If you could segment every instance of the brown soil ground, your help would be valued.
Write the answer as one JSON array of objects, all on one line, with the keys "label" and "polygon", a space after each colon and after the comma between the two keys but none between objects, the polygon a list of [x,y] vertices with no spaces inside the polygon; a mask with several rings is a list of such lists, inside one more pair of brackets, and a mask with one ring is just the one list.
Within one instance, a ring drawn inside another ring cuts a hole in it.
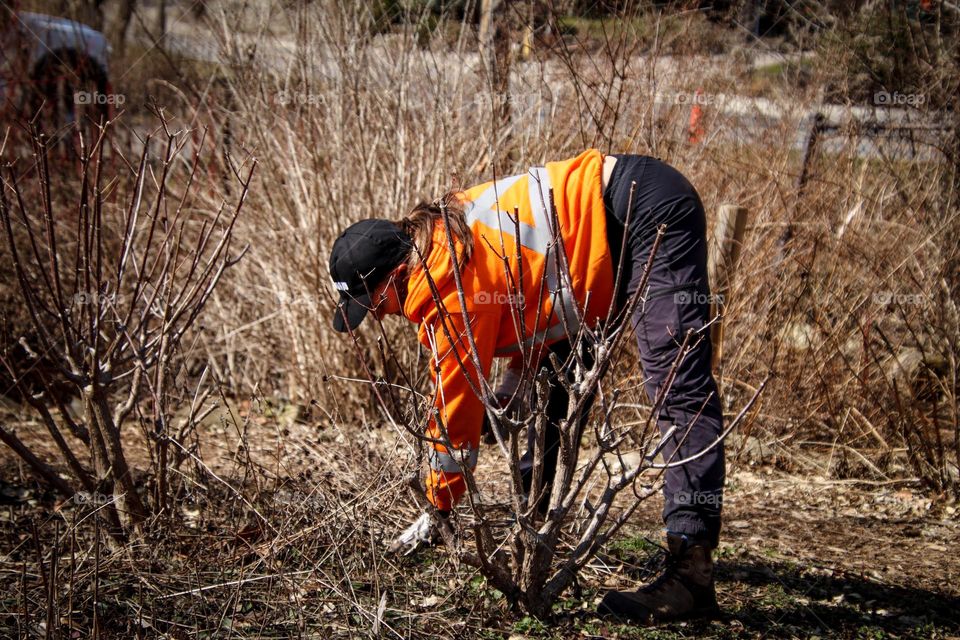
[{"label": "brown soil ground", "polygon": [[[568,595],[553,621],[544,624],[506,607],[489,588],[476,587],[478,576],[457,567],[454,587],[426,587],[416,615],[424,617],[441,593],[459,593],[467,637],[625,637],[629,638],[744,637],[944,638],[960,636],[960,556],[955,552],[960,530],[955,506],[931,500],[911,481],[874,483],[790,474],[766,465],[751,466],[731,459],[725,501],[725,525],[717,557],[718,597],[725,612],[722,619],[642,628],[596,616],[593,608],[607,589],[630,589],[649,576],[657,555],[647,540],[659,540],[659,499],[647,501],[604,556],[584,570],[578,588]],[[337,480],[358,467],[358,455],[389,469],[405,456],[394,432],[384,426],[358,435],[314,426],[293,425],[283,428],[259,414],[239,428],[214,416],[205,424],[202,455],[211,470],[235,486],[252,482],[240,470],[259,468],[262,484],[305,483],[327,497],[337,494]],[[38,526],[42,542],[52,533],[53,513],[63,505],[42,490],[6,448],[0,451],[0,480],[6,505],[1,511],[0,576],[12,595],[0,602],[0,627],[21,636],[23,594],[43,602],[42,579],[33,564],[29,527]],[[398,599],[435,567],[446,567],[450,561],[439,548],[416,561],[400,560],[389,580]],[[367,535],[376,547],[401,528],[412,508],[400,495],[380,526]],[[494,491],[503,478],[493,467],[496,452],[487,448],[479,471],[484,491]],[[22,423],[18,432],[40,452],[49,449],[46,437],[36,424]],[[155,576],[157,600],[183,589],[177,581]],[[351,439],[375,435],[377,455],[359,453]],[[296,531],[324,530],[323,516],[307,514]],[[221,577],[234,560],[243,569],[248,555],[232,553],[216,569]],[[367,635],[345,621],[331,637]],[[318,619],[305,621],[306,628],[328,628],[333,610]],[[198,569],[191,586],[219,582],[214,575],[202,577]],[[490,601],[481,620],[474,617],[480,600]],[[135,448],[138,465],[145,461],[146,449]],[[234,637],[289,637],[280,626],[274,635]],[[207,605],[216,606],[217,596],[211,590]]]}]

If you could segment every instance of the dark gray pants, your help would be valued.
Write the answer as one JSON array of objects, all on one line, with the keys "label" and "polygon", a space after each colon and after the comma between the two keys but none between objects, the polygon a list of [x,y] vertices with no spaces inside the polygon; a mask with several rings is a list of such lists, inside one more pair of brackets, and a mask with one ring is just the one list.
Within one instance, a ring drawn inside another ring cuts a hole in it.
[{"label": "dark gray pants", "polygon": [[[657,422],[662,434],[673,424],[678,427],[663,451],[664,460],[680,460],[697,454],[715,441],[723,429],[721,403],[711,369],[712,347],[708,329],[703,329],[709,321],[709,289],[707,273],[706,221],[704,209],[696,190],[677,170],[654,158],[642,156],[619,156],[604,196],[610,245],[616,271],[623,246],[621,281],[617,297],[618,310],[623,307],[640,284],[659,225],[666,224],[666,231],[653,263],[645,299],[632,318],[638,344],[647,393],[651,401],[658,396],[689,328],[696,331],[691,340],[697,344],[679,366],[674,380],[667,393]],[[663,518],[668,530],[717,545],[721,522],[722,495],[725,473],[723,443],[691,463],[665,471]],[[631,200],[631,183],[636,183]]]},{"label": "dark gray pants", "polygon": [[[617,156],[618,160],[604,194],[609,242],[616,272],[623,258],[615,304],[620,311],[638,288],[660,223],[668,225],[652,267],[645,302],[632,317],[646,382],[646,389],[651,401],[656,398],[672,366],[688,329],[702,330],[709,319],[705,212],[697,192],[679,172],[654,158],[639,156]],[[662,434],[672,425],[679,426],[662,452],[665,460],[679,460],[698,453],[711,444],[722,431],[722,414],[716,384],[711,371],[711,347],[708,330],[692,337],[696,345],[679,366],[657,420]],[[717,545],[720,529],[723,485],[725,474],[723,443],[696,460],[665,472],[663,519],[669,531]],[[551,372],[551,385],[547,408],[548,423],[545,438],[544,486],[540,506],[545,509],[558,455],[559,421],[565,418],[569,401],[563,386],[555,382],[557,375],[546,356],[539,365]],[[534,433],[528,435],[528,450],[521,464],[525,487],[529,492]],[[564,341],[550,347],[562,363],[570,353],[570,342]],[[585,358],[591,360],[590,346],[582,345]],[[630,198],[632,182],[637,183]]]}]

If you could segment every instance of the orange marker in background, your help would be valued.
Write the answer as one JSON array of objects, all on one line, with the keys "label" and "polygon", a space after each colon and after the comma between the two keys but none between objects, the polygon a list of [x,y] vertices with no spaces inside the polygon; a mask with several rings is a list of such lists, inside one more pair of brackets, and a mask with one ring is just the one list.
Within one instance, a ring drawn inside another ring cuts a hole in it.
[{"label": "orange marker in background", "polygon": [[691,144],[698,144],[703,141],[704,133],[702,122],[703,111],[700,102],[700,98],[702,94],[702,89],[698,88],[695,93],[693,103],[690,114],[688,129],[688,142]]}]

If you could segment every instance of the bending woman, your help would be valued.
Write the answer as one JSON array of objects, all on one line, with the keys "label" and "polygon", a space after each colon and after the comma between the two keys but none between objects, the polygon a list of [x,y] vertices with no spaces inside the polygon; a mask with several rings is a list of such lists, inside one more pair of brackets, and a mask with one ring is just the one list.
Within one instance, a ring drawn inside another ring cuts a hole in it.
[{"label": "bending woman", "polygon": [[[408,217],[396,223],[376,218],[351,225],[334,243],[329,269],[340,297],[333,323],[338,332],[355,330],[368,312],[402,315],[419,326],[419,341],[432,353],[436,411],[426,433],[434,442],[429,457],[428,498],[443,515],[449,513],[466,490],[462,467],[475,467],[485,410],[479,395],[479,376],[488,377],[494,357],[512,359],[497,397],[502,400],[515,394],[518,380],[546,367],[550,379],[542,483],[533,496],[540,508],[547,506],[559,448],[559,422],[567,416],[568,395],[548,360],[552,352],[564,363],[575,347],[590,361],[589,345],[572,345],[567,336],[576,336],[581,321],[595,328],[622,309],[639,286],[659,225],[667,227],[653,264],[644,301],[632,317],[649,397],[657,397],[688,329],[701,330],[708,322],[705,215],[698,193],[678,171],[658,160],[647,156],[605,155],[591,149],[574,158],[531,168],[527,173],[476,186],[456,195],[447,205],[447,226],[437,204],[420,203]],[[718,542],[724,474],[723,448],[719,445],[690,464],[666,471],[664,517],[669,554],[666,570],[656,581],[634,592],[611,592],[605,595],[600,611],[637,619],[674,619],[716,611],[711,552]],[[722,413],[712,372],[709,334],[705,333],[681,363],[657,420],[662,433],[675,424],[680,427],[663,451],[664,458],[680,459],[701,451],[722,433]],[[530,441],[521,466],[525,490],[530,491],[534,442]],[[425,515],[405,533],[412,543],[423,538],[431,523]],[[557,267],[554,227],[564,248],[566,269]],[[459,265],[462,294],[458,290],[454,265]],[[548,204],[552,188],[556,221]],[[473,341],[465,329],[464,314],[469,320]]]}]

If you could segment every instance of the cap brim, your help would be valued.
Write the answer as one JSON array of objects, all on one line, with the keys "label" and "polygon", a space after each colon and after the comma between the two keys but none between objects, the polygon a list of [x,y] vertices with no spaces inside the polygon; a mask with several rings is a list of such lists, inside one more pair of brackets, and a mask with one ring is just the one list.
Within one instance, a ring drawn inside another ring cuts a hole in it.
[{"label": "cap brim", "polygon": [[344,333],[350,330],[355,330],[360,324],[367,314],[371,303],[369,295],[365,294],[360,296],[355,297],[347,295],[342,295],[334,313],[333,324],[333,328],[338,332]]}]

